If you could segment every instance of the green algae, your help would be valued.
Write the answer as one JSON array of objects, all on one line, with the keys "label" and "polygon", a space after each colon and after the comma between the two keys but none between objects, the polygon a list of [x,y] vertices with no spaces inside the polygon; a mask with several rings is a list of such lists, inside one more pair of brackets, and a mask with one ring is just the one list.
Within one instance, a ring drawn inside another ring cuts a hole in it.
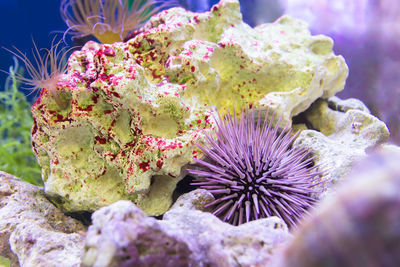
[{"label": "green algae", "polygon": [[0,256],[0,266],[3,267],[10,267],[11,265],[10,260],[8,258]]},{"label": "green algae", "polygon": [[10,67],[9,71],[10,75],[7,80],[3,91],[0,91],[0,170],[4,171],[20,178],[30,183],[37,185],[43,185],[41,178],[41,171],[34,154],[32,150],[31,141],[31,128],[33,124],[33,120],[30,110],[31,105],[24,94],[19,89],[19,84],[14,75],[19,71],[17,60],[15,66]]}]

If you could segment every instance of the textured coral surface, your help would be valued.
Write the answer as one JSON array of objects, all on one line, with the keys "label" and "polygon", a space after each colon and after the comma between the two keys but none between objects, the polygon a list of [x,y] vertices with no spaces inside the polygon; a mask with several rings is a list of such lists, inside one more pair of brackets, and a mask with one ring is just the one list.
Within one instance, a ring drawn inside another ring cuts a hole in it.
[{"label": "textured coral surface", "polygon": [[276,217],[265,218],[241,225],[237,227],[221,221],[210,213],[200,211],[204,205],[214,200],[213,196],[205,190],[199,189],[181,196],[161,220],[145,216],[144,212],[128,201],[120,201],[97,211],[93,214],[93,225],[89,227],[82,259],[82,266],[153,266],[178,267],[182,266],[204,267],[208,266],[219,267],[230,266],[234,267],[267,266],[274,254],[277,248],[284,244],[291,236],[285,223],[280,219]]},{"label": "textured coral surface", "polygon": [[348,70],[343,58],[332,53],[333,41],[324,35],[311,36],[304,22],[284,16],[276,22],[252,28],[242,21],[238,1],[224,0],[207,12],[195,14],[180,8],[171,9],[154,16],[130,41],[105,45],[89,42],[79,51],[75,52],[68,61],[68,73],[58,82],[56,103],[53,95],[44,90],[32,109],[35,122],[32,132],[32,142],[41,167],[46,192],[63,210],[94,210],[122,199],[130,199],[148,214],[155,215],[164,213],[171,204],[171,196],[176,184],[183,176],[182,167],[192,162],[191,156],[202,156],[194,143],[203,140],[202,129],[213,128],[211,105],[224,112],[234,104],[238,111],[248,102],[262,109],[270,108],[282,116],[284,121],[291,122],[291,117],[307,109],[311,103],[320,97],[329,97],[343,89]]},{"label": "textured coral surface", "polygon": [[342,100],[336,96],[325,100],[316,100],[309,109],[303,114],[306,122],[310,129],[302,131],[294,144],[312,151],[317,157],[316,161],[327,170],[327,181],[324,185],[327,190],[321,190],[320,199],[336,190],[333,185],[347,176],[352,169],[354,163],[364,158],[369,150],[387,141],[389,136],[389,131],[386,125],[377,118],[370,114],[369,110],[360,100],[353,99]]}]

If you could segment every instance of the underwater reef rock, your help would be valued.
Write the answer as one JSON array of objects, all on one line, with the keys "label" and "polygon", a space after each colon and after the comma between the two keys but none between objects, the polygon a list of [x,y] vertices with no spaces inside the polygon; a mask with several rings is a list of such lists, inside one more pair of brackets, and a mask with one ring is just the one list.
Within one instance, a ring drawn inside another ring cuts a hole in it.
[{"label": "underwater reef rock", "polygon": [[285,223],[277,217],[266,218],[254,221],[238,226],[233,226],[220,220],[210,213],[200,211],[204,205],[214,200],[213,196],[205,190],[199,189],[181,196],[169,211],[164,215],[163,220],[157,220],[151,217],[146,217],[145,213],[129,201],[121,201],[100,209],[93,214],[93,225],[88,229],[84,255],[82,259],[83,266],[94,266],[98,267],[107,266],[205,266],[267,266],[276,248],[284,243],[291,236]]},{"label": "underwater reef rock", "polygon": [[68,73],[59,81],[56,89],[57,99],[45,88],[32,108],[35,123],[32,132],[32,143],[41,168],[45,191],[59,207],[67,211],[94,210],[122,199],[131,200],[149,215],[158,215],[164,213],[172,203],[171,195],[177,183],[185,174],[182,167],[193,162],[192,156],[202,157],[202,153],[193,143],[204,140],[202,130],[213,128],[211,105],[215,106],[223,113],[234,105],[237,111],[249,103],[260,109],[270,108],[282,117],[283,122],[291,122],[292,117],[307,109],[318,97],[328,98],[343,89],[348,70],[343,58],[332,53],[333,40],[323,35],[312,36],[304,22],[285,16],[275,22],[251,28],[243,22],[238,0],[223,0],[206,13],[192,13],[181,8],[166,10],[153,17],[127,42],[101,45],[90,41],[81,50],[74,53],[68,61]]},{"label": "underwater reef rock", "polygon": [[34,186],[15,177],[0,171],[0,256],[10,259],[11,266],[56,266],[79,266],[84,240],[83,231],[86,231],[86,227],[76,220],[66,216],[62,213],[51,203],[47,200],[41,187]]},{"label": "underwater reef rock", "polygon": [[390,146],[385,146],[382,150],[369,157],[356,167],[350,176],[339,185],[336,195],[326,199],[317,206],[314,212],[294,234],[292,241],[288,243],[285,249],[276,254],[276,267],[289,267],[293,266],[306,267],[329,266],[333,267],[346,266],[363,266],[370,267],[381,266],[392,267],[399,266],[400,260],[400,163],[400,147]]},{"label": "underwater reef rock", "polygon": [[306,123],[310,129],[302,131],[293,144],[311,150],[316,157],[315,162],[328,172],[325,178],[326,182],[323,186],[328,190],[323,190],[319,197],[323,198],[331,193],[336,183],[350,173],[354,163],[366,157],[367,151],[387,141],[389,136],[389,131],[384,122],[371,115],[367,107],[360,101],[356,99],[350,99],[342,100],[337,97],[332,97],[326,100],[318,99],[304,114]]}]

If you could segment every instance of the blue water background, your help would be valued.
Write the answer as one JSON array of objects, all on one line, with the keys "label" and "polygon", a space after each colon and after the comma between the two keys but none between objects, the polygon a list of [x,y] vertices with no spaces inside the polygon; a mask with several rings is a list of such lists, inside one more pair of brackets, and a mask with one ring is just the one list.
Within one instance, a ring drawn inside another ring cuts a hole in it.
[{"label": "blue water background", "polygon": [[[0,0],[0,46],[8,48],[16,47],[29,55],[32,48],[32,39],[33,37],[38,47],[46,48],[54,37],[54,31],[64,31],[66,27],[59,14],[59,9],[60,1],[50,0],[42,0],[38,1],[30,0]],[[9,66],[13,64],[12,55],[3,49],[0,49],[0,69],[8,71]],[[0,88],[3,88],[7,75],[0,72]]]}]

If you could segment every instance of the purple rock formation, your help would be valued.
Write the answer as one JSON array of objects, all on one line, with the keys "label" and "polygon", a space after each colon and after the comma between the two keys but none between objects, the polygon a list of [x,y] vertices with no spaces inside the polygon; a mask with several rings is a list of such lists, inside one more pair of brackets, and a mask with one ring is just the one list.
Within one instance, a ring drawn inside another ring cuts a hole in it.
[{"label": "purple rock formation", "polygon": [[389,147],[385,151],[371,157],[364,161],[353,174],[343,181],[335,196],[325,199],[312,215],[294,235],[293,240],[283,252],[275,259],[277,264],[273,266],[285,267],[297,266],[301,267],[328,266],[334,267],[345,266],[364,266],[368,267],[383,266],[399,266],[400,260],[400,168],[399,164],[400,158],[400,147]]},{"label": "purple rock formation", "polygon": [[200,210],[205,204],[213,201],[212,195],[204,190],[196,190],[182,196],[164,216],[163,220],[159,221],[151,217],[146,217],[145,213],[129,201],[120,201],[99,210],[93,214],[93,224],[88,230],[83,259],[83,266],[184,266],[265,266],[270,260],[276,248],[290,237],[287,227],[282,220],[276,217],[265,218],[238,226],[233,226],[223,222],[213,215]]}]

